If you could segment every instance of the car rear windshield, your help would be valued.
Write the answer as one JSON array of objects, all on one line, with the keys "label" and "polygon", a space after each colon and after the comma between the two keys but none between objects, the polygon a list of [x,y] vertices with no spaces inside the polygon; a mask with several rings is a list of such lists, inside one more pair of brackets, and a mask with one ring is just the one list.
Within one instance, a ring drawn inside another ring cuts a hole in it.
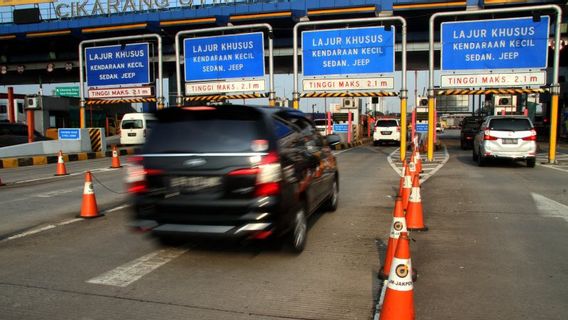
[{"label": "car rear windshield", "polygon": [[160,153],[217,153],[250,152],[253,140],[266,139],[265,127],[262,121],[262,115],[258,112],[234,112],[225,110],[187,111],[169,115],[160,119],[153,129],[145,146],[145,152]]},{"label": "car rear windshield", "polygon": [[504,118],[502,119],[492,119],[489,124],[489,128],[492,130],[513,131],[525,131],[533,129],[530,122],[528,119],[510,118]]},{"label": "car rear windshield", "polygon": [[122,129],[142,129],[143,127],[143,121],[141,120],[137,120],[131,119],[133,120],[123,120],[122,123]]},{"label": "car rear windshield", "polygon": [[379,127],[397,127],[398,125],[396,120],[379,120],[376,122],[376,126]]}]

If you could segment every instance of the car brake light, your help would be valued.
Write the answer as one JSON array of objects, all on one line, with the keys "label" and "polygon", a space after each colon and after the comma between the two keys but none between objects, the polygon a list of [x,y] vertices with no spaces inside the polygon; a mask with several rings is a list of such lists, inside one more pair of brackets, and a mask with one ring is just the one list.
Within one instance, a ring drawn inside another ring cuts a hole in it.
[{"label": "car brake light", "polygon": [[397,126],[396,132],[400,132],[400,126]]},{"label": "car brake light", "polygon": [[537,135],[536,130],[532,129],[531,130],[531,135],[526,137],[522,138],[522,140],[527,141],[536,141],[537,139]]},{"label": "car brake light", "polygon": [[492,140],[496,140],[499,138],[490,135],[489,132],[490,132],[489,130],[485,130],[484,133],[484,140],[489,140],[494,141]]},{"label": "car brake light", "polygon": [[227,175],[232,176],[256,175],[255,195],[259,197],[270,196],[276,195],[280,192],[281,168],[278,155],[273,152],[271,152],[261,158],[261,159],[257,166],[250,168],[245,168],[232,171]]},{"label": "car brake light", "polygon": [[158,175],[163,173],[163,170],[155,169],[145,169],[142,164],[143,162],[143,157],[135,156],[128,159],[126,182],[128,185],[128,193],[138,194],[145,193],[149,191],[146,177],[150,175]]}]

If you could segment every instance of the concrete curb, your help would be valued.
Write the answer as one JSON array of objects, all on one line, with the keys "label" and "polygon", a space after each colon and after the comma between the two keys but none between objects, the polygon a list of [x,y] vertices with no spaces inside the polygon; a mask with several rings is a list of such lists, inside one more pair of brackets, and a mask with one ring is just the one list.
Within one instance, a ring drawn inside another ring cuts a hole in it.
[{"label": "concrete curb", "polygon": [[355,141],[351,143],[345,143],[343,142],[331,147],[333,150],[342,150],[350,148],[361,145],[370,143],[370,138],[363,138],[363,139]]},{"label": "concrete curb", "polygon": [[[5,168],[13,168],[26,166],[41,165],[57,163],[58,155],[42,155],[40,156],[34,156],[11,158],[0,158],[0,169]],[[66,154],[63,155],[65,163],[69,162],[87,160],[108,157],[112,157],[112,151],[108,151],[104,152],[86,152]],[[119,156],[136,154],[140,152],[140,148],[136,148],[124,148],[119,150]]]}]

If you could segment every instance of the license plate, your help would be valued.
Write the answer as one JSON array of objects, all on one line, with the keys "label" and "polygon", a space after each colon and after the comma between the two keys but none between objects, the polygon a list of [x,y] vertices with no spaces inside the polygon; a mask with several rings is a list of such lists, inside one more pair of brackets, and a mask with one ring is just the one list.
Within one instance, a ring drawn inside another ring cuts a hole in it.
[{"label": "license plate", "polygon": [[381,134],[385,135],[389,135],[393,132],[389,131],[381,131]]},{"label": "license plate", "polygon": [[518,139],[504,138],[502,140],[503,145],[504,144],[517,144]]},{"label": "license plate", "polygon": [[182,176],[176,177],[170,177],[170,188],[190,192],[194,192],[203,190],[213,188],[221,184],[221,177],[214,177],[194,176],[190,177]]},{"label": "license plate", "polygon": [[136,136],[136,133],[128,133],[129,138],[130,137],[132,137]]}]

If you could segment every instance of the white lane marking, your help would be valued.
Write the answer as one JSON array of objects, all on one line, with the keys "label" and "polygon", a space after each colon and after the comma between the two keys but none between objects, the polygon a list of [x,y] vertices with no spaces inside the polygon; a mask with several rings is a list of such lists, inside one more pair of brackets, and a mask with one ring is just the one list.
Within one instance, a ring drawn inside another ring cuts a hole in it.
[{"label": "white lane marking", "polygon": [[81,221],[85,220],[82,218],[74,218],[76,219],[71,219],[63,221],[57,224],[59,226],[67,225],[75,222]]},{"label": "white lane marking", "polygon": [[[74,218],[72,219],[65,220],[54,225],[49,225],[30,230],[1,240],[2,241],[6,241],[25,237],[31,235],[39,233],[45,231],[50,230],[58,226],[62,226],[86,220],[82,218]],[[125,204],[108,210],[103,211],[100,213],[108,213],[123,209],[130,206],[129,204]]]},{"label": "white lane marking", "polygon": [[65,194],[73,192],[75,192],[78,190],[82,189],[84,187],[74,187],[76,188],[57,190],[48,192],[35,195],[34,197],[45,198],[50,198],[56,196]]},{"label": "white lane marking", "polygon": [[89,283],[121,287],[125,287],[136,281],[165,264],[178,257],[188,251],[187,249],[170,248],[172,249],[165,249],[154,252],[134,260],[96,277],[85,282]]},{"label": "white lane marking", "polygon": [[532,197],[535,202],[537,209],[542,216],[547,217],[552,217],[561,218],[568,222],[568,206],[558,202],[536,193],[531,193]]},{"label": "white lane marking", "polygon": [[2,241],[6,241],[21,238],[41,232],[52,229],[56,227],[56,225],[49,225],[38,228],[30,230],[13,236],[7,238]]},{"label": "white lane marking", "polygon": [[[26,180],[22,180],[13,182],[13,184],[18,184],[34,182],[53,179],[62,179],[66,177],[76,176],[79,175],[84,175],[87,170],[82,170],[84,171],[74,172],[76,173],[71,173],[65,176],[51,176],[33,179]],[[88,171],[95,172],[102,172],[113,171],[116,169],[112,168],[105,167],[103,168],[99,168],[91,169]]]},{"label": "white lane marking", "polygon": [[563,172],[568,172],[568,168],[560,167],[554,165],[550,165],[546,164],[542,165],[539,164],[540,168],[541,167],[552,169]]},{"label": "white lane marking", "polygon": [[[437,159],[434,163],[430,163],[423,161],[423,165],[424,177],[420,181],[421,184],[428,180],[428,179],[445,165],[449,160],[449,154],[444,144],[442,152],[436,152],[437,156],[433,157],[436,159],[442,158],[440,155],[443,155],[443,159],[439,163]],[[402,167],[398,170],[397,164],[400,164],[400,161],[393,160],[393,156],[399,152],[400,148],[398,148],[388,155],[387,159],[389,163],[393,169],[398,175],[402,177]],[[429,166],[435,166],[435,168],[425,168],[424,165]],[[407,157],[411,157],[408,154]],[[428,172],[426,175],[426,170]]]},{"label": "white lane marking", "polygon": [[105,213],[109,213],[120,210],[131,206],[129,204],[125,204],[114,208],[106,210],[106,211],[103,212]]}]

